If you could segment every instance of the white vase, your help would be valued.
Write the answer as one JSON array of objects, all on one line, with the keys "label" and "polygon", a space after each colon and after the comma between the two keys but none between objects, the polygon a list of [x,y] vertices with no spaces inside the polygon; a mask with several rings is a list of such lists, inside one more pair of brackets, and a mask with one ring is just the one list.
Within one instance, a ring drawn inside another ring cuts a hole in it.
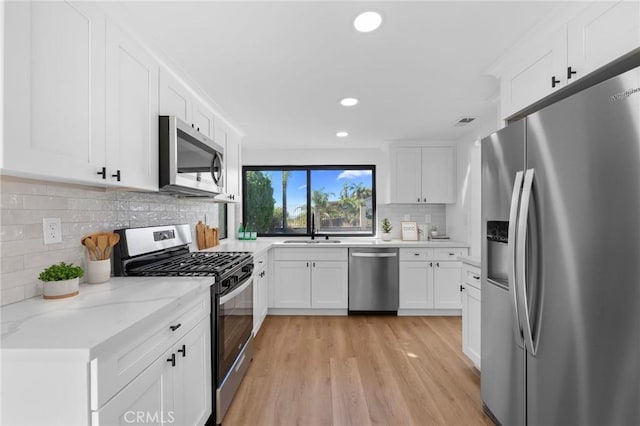
[{"label": "white vase", "polygon": [[58,299],[70,297],[77,295],[79,292],[79,278],[73,278],[73,279],[58,281],[51,281],[43,282],[43,299]]},{"label": "white vase", "polygon": [[111,259],[105,259],[103,260],[91,261],[91,260],[87,262],[86,275],[87,283],[91,284],[95,284],[102,283],[109,281],[111,273]]},{"label": "white vase", "polygon": [[392,237],[391,238],[391,233],[384,233],[384,231],[381,235],[382,240],[385,241],[391,241]]}]

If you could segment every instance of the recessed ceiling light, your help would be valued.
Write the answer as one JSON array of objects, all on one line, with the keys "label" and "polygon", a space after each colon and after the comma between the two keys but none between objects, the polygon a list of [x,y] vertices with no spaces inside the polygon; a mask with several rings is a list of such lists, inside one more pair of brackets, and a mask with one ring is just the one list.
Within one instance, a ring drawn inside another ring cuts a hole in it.
[{"label": "recessed ceiling light", "polygon": [[340,104],[343,106],[348,107],[357,105],[359,101],[357,98],[349,97],[348,97],[340,100]]},{"label": "recessed ceiling light", "polygon": [[382,22],[382,18],[380,14],[376,12],[371,11],[367,11],[357,16],[354,21],[354,25],[355,29],[361,32],[370,32],[376,30],[380,26]]},{"label": "recessed ceiling light", "polygon": [[346,137],[350,134],[348,132],[344,131],[340,131],[336,133],[336,136],[342,138]]}]

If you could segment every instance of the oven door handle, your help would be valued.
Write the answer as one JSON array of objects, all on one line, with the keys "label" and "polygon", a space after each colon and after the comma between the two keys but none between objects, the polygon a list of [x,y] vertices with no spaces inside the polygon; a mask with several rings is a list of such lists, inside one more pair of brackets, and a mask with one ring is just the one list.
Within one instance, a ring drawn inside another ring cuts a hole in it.
[{"label": "oven door handle", "polygon": [[220,306],[226,303],[242,292],[248,287],[252,284],[253,280],[254,279],[250,278],[247,281],[240,286],[236,288],[232,291],[230,293],[226,294],[219,299],[219,304]]}]

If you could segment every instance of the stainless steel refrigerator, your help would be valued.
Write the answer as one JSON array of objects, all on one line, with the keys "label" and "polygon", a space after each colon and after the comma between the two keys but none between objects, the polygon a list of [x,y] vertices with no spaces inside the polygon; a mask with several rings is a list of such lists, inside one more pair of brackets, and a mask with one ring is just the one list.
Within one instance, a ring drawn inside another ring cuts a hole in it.
[{"label": "stainless steel refrigerator", "polygon": [[585,89],[511,124],[500,131],[482,140],[482,363],[481,392],[485,409],[503,425],[640,425],[640,68],[635,68]]}]

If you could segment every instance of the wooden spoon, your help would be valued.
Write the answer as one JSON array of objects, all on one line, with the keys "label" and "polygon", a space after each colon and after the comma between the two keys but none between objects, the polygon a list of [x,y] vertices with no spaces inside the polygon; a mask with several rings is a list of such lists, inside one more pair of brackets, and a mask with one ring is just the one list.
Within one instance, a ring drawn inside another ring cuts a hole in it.
[{"label": "wooden spoon", "polygon": [[111,233],[112,234],[108,234],[108,246],[105,252],[104,258],[109,260],[112,250],[112,248],[118,243],[120,239],[120,235],[119,234]]},{"label": "wooden spoon", "polygon": [[105,251],[107,248],[109,243],[109,239],[107,235],[103,234],[99,234],[97,238],[97,244],[100,255],[100,260],[104,260],[105,258]]},{"label": "wooden spoon", "polygon": [[85,237],[87,238],[83,238],[82,242],[85,247],[87,247],[89,255],[89,259],[92,260],[99,260],[98,257],[98,250],[95,244],[91,238],[89,237]]}]

